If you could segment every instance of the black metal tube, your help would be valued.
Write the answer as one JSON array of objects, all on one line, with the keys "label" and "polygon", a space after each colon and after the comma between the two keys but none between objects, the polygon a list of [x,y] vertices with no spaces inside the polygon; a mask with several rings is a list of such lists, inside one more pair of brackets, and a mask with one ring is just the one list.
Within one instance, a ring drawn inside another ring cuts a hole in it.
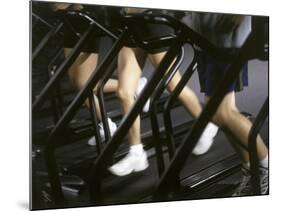
[{"label": "black metal tube", "polygon": [[160,177],[163,172],[165,168],[165,165],[163,156],[162,145],[162,141],[160,137],[160,128],[158,123],[157,112],[157,104],[160,97],[163,92],[166,88],[173,77],[178,70],[179,67],[183,60],[184,54],[184,49],[182,46],[180,54],[177,56],[176,60],[163,78],[158,85],[155,92],[153,92],[151,97],[150,100],[150,115],[153,137],[156,153],[158,171],[159,177]]},{"label": "black metal tube", "polygon": [[63,113],[63,108],[64,108],[63,104],[64,100],[63,102],[63,97],[61,92],[61,88],[60,84],[58,84],[55,90],[56,91],[57,105],[58,108],[57,108],[59,112],[59,116],[61,116]]},{"label": "black metal tube", "polygon": [[238,56],[234,58],[234,62],[228,67],[228,72],[223,79],[220,85],[216,90],[214,96],[210,100],[193,126],[191,130],[186,137],[178,149],[169,166],[166,170],[162,176],[158,185],[156,189],[153,197],[157,199],[162,199],[167,196],[167,192],[172,188],[170,182],[174,180],[175,177],[177,177],[185,162],[188,157],[191,153],[204,129],[215,113],[217,109],[224,97],[227,93],[229,85],[235,80],[247,58],[247,51],[249,48],[249,40],[248,38],[243,46],[240,50]]},{"label": "black metal tube", "polygon": [[56,94],[57,93],[53,92],[50,99],[51,107],[53,116],[53,120],[54,124],[59,120],[60,112],[58,109],[58,104],[56,98]]},{"label": "black metal tube", "polygon": [[65,204],[65,200],[63,192],[61,186],[60,178],[54,151],[52,148],[46,148],[44,152],[45,154],[46,169],[48,173],[48,178],[50,182],[51,186],[51,192],[52,198],[57,206],[66,206]]},{"label": "black metal tube", "polygon": [[100,191],[100,182],[101,176],[109,162],[112,156],[122,141],[127,132],[141,111],[142,108],[152,92],[161,79],[165,74],[166,70],[167,70],[174,59],[179,50],[183,43],[183,38],[179,36],[179,38],[171,47],[161,62],[159,66],[152,76],[149,82],[144,89],[140,96],[137,100],[134,105],[130,110],[124,117],[121,122],[120,125],[110,141],[96,160],[96,161],[92,168],[90,173],[92,180],[91,179],[90,189],[91,199],[95,202],[101,199],[99,189]]},{"label": "black metal tube", "polygon": [[[108,54],[101,63],[91,75],[87,81],[84,87],[81,89],[72,102],[68,107],[59,121],[53,129],[48,139],[50,139],[50,140],[54,137],[59,133],[61,129],[65,127],[67,123],[71,120],[82,104],[83,104],[90,92],[97,84],[103,75],[104,74],[104,70],[108,67],[123,46],[124,43],[127,36],[127,31],[125,30],[121,35]],[[51,142],[47,142],[51,144],[55,144]]]},{"label": "black metal tube", "polygon": [[102,120],[104,130],[105,138],[105,143],[106,143],[110,140],[111,136],[109,127],[107,119],[108,119],[108,117],[105,106],[104,95],[104,87],[106,83],[107,82],[114,71],[115,70],[114,66],[110,68],[108,68],[105,72],[104,77],[101,79],[97,88],[97,97],[98,95],[100,109]]},{"label": "black metal tube", "polygon": [[192,62],[184,73],[181,79],[168,99],[164,105],[163,114],[164,123],[166,134],[167,141],[168,145],[168,149],[170,160],[174,154],[175,150],[175,143],[173,133],[172,121],[171,116],[171,109],[173,105],[177,99],[182,90],[193,74],[196,69],[197,65],[196,64],[195,58],[193,58]]},{"label": "black metal tube", "polygon": [[150,113],[151,115],[150,117],[152,130],[153,136],[153,140],[156,153],[157,166],[159,178],[161,176],[164,171],[165,167],[165,165],[163,155],[162,145],[162,141],[160,138],[160,134],[158,121],[157,116],[157,107],[154,103],[153,105],[149,107],[152,109]]},{"label": "black metal tube", "polygon": [[257,195],[261,193],[260,181],[259,164],[259,159],[257,153],[257,138],[258,134],[262,127],[264,122],[266,119],[268,115],[269,103],[269,98],[267,98],[259,112],[258,115],[255,120],[250,131],[248,139],[248,144],[250,160],[250,161],[251,183],[254,195]]},{"label": "black metal tube", "polygon": [[[51,108],[53,116],[53,120],[54,124],[57,122],[60,116],[60,110],[58,108],[58,103],[56,97],[56,90],[53,90],[50,98]],[[50,69],[48,67],[46,74],[48,78],[49,81],[52,76],[52,71],[48,70]]]},{"label": "black metal tube", "polygon": [[114,39],[118,39],[118,35],[112,31],[108,29],[109,28],[105,26],[101,23],[94,17],[93,16],[89,16],[89,14],[87,14],[81,11],[75,11],[77,10],[71,11],[66,11],[66,14],[64,10],[60,11],[57,12],[63,12],[63,15],[74,16],[79,16],[83,18],[83,19],[87,19],[90,22],[94,22],[98,28],[104,32],[107,36],[109,36]]},{"label": "black metal tube", "polygon": [[[53,109],[54,117],[54,125],[58,121],[63,112],[63,97],[62,97],[60,84],[57,84],[54,89],[52,93],[51,99],[50,99],[52,104],[55,109]],[[63,54],[63,49],[59,48],[56,52],[55,55],[49,63],[48,66],[48,81],[53,76],[56,70],[56,68],[54,65],[55,61],[57,60],[59,56]]]},{"label": "black metal tube", "polygon": [[34,16],[35,20],[33,22],[33,19],[31,19],[32,21],[32,30],[39,24],[40,20]]},{"label": "black metal tube", "polygon": [[[73,117],[84,102],[89,94],[89,93],[96,85],[102,76],[105,70],[113,59],[118,53],[122,47],[125,41],[127,34],[126,29],[121,35],[117,42],[114,45],[111,50],[102,62],[97,68],[95,72],[93,72],[85,85],[79,92],[75,98],[64,113],[53,129],[50,133],[47,139],[46,154],[47,157],[46,162],[51,188],[54,193],[61,193],[61,185],[55,160],[54,155],[55,146],[59,144],[60,140],[56,140],[56,138],[65,127],[67,124]],[[62,198],[61,194],[58,197]]]},{"label": "black metal tube", "polygon": [[52,28],[45,36],[42,40],[37,46],[34,50],[32,54],[32,61],[34,60],[41,51],[46,45],[48,42],[57,32],[61,30],[64,24],[63,23],[59,23],[57,26]]},{"label": "black metal tube", "polygon": [[32,11],[32,14],[35,18],[39,19],[39,20],[50,28],[55,27],[53,25],[39,15],[34,11]]},{"label": "black metal tube", "polygon": [[46,85],[35,100],[32,105],[32,111],[33,113],[37,111],[43,104],[53,88],[54,88],[57,82],[59,81],[74,62],[81,51],[84,45],[90,37],[94,27],[94,24],[90,24],[89,28],[86,31],[81,37],[77,44],[74,47],[70,54],[60,66],[53,77],[51,79]]},{"label": "black metal tube", "polygon": [[[183,32],[186,38],[185,40],[188,42],[195,44],[202,49],[208,49],[208,52],[215,58],[220,60],[224,60],[226,62],[232,62],[234,57],[232,56],[234,55],[229,55],[224,53],[218,48],[208,41],[208,39],[202,36],[193,30],[185,24],[174,18],[168,15],[160,15],[145,13],[141,13],[137,14],[128,14],[124,16],[124,18],[123,22],[130,27],[134,28],[134,27],[139,25],[137,24],[142,24],[146,23],[151,24],[151,23],[156,24],[161,24],[169,26],[174,29],[176,36]],[[149,42],[140,42],[142,43],[138,43],[138,45],[145,49],[150,47],[149,46]]]},{"label": "black metal tube", "polygon": [[54,64],[60,56],[64,55],[64,49],[62,48],[58,48],[55,54],[53,55],[55,55],[51,60],[48,65],[48,70],[50,71],[54,71],[55,73],[56,69],[55,67],[54,69]]},{"label": "black metal tube", "polygon": [[101,140],[101,136],[99,131],[98,122],[96,111],[94,95],[93,91],[91,89],[90,94],[88,100],[89,100],[89,104],[90,108],[89,107],[91,118],[91,119],[95,132],[96,145],[98,154],[101,152],[102,147]]}]

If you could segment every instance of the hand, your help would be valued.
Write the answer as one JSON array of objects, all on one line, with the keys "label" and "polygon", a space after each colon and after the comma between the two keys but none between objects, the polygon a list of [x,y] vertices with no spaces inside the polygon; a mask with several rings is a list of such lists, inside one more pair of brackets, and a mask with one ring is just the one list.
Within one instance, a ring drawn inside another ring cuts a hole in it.
[{"label": "hand", "polygon": [[239,26],[242,22],[244,18],[244,16],[240,15],[222,15],[220,19],[217,22],[215,26],[216,31],[220,32],[221,33],[227,33],[234,32]]}]

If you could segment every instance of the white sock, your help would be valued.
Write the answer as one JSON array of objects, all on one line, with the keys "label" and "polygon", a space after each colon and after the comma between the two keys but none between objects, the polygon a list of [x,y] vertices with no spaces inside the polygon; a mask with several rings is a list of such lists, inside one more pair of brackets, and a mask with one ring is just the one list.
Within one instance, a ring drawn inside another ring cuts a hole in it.
[{"label": "white sock", "polygon": [[216,129],[219,127],[215,124],[211,122],[210,122],[206,125],[208,126],[215,130]]},{"label": "white sock", "polygon": [[143,153],[143,145],[141,144],[134,144],[136,145],[131,145],[130,148],[130,152],[135,154],[140,155]]},{"label": "white sock", "polygon": [[[264,168],[268,168],[268,153],[265,158],[259,161],[259,165]],[[249,161],[247,162],[243,162],[242,165],[244,168],[249,169],[250,169],[250,162]]]},{"label": "white sock", "polygon": [[259,165],[264,168],[268,168],[268,153],[265,158],[259,161]]},{"label": "white sock", "polygon": [[202,134],[202,138],[203,136],[208,137],[207,141],[208,140],[210,139],[208,138],[214,138],[216,135],[218,131],[218,126],[211,122],[209,122],[206,127],[203,133]]}]

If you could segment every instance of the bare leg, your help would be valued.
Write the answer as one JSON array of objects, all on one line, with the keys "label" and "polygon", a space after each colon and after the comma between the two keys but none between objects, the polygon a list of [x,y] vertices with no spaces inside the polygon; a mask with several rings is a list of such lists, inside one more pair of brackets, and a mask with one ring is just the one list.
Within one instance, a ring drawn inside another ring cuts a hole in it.
[{"label": "bare leg", "polygon": [[[252,127],[252,123],[245,117],[241,114],[236,106],[235,100],[235,96],[234,92],[230,92],[232,93],[227,94],[223,100],[216,113],[213,119],[214,122],[223,127],[225,127],[229,129],[239,141],[246,146],[248,146],[248,138],[251,127]],[[260,135],[258,135],[257,140],[257,147],[258,157],[261,161],[262,160],[267,156],[268,152],[268,150],[263,141]],[[249,160],[249,154],[244,149],[240,148],[240,150],[241,156],[244,162],[248,162]],[[206,97],[206,102],[208,102],[210,97]]]},{"label": "bare leg", "polygon": [[[198,118],[202,111],[202,109],[199,101],[197,97],[193,91],[188,86],[184,86],[184,87],[178,97],[178,98],[188,113],[189,112],[193,117],[194,118]],[[209,150],[213,143],[215,137],[218,131],[218,127],[212,123],[210,121],[206,127],[203,132],[198,141],[198,142],[193,150],[193,154],[196,155],[200,155],[204,154]],[[172,92],[175,88],[181,79],[181,76],[178,70],[172,79],[169,83],[167,88],[169,92]],[[162,52],[160,53],[148,55],[152,63],[156,66],[158,66],[163,58],[165,56],[166,52]]]},{"label": "bare leg", "polygon": [[116,92],[118,88],[118,80],[114,79],[109,79],[106,84],[105,83],[104,90],[102,90],[106,93]]},{"label": "bare leg", "polygon": [[[236,106],[235,101],[235,95],[233,91],[225,96],[215,115],[213,119],[217,124],[230,130],[233,134],[240,142],[246,146],[248,146],[248,138],[249,134],[252,124],[249,120],[240,113]],[[249,172],[250,163],[249,162],[249,153],[237,144],[238,147],[235,147],[240,155],[243,163],[241,184],[235,189],[233,196],[253,195],[250,179],[251,181],[251,175]],[[259,170],[260,186],[261,194],[266,194],[268,190],[268,150],[262,139],[260,135],[258,135],[257,140],[257,153],[259,161]],[[208,101],[210,97],[206,97],[206,101]]]},{"label": "bare leg", "polygon": [[[86,53],[82,52],[71,67],[68,72],[71,83],[75,88],[79,90],[83,87],[90,76],[95,69],[97,65],[98,58],[98,54],[92,53]],[[117,80],[111,79],[105,84],[104,91],[105,92],[116,92],[118,84]],[[94,96],[95,104],[97,112],[97,116],[100,121],[101,119],[100,109],[99,105],[98,100],[94,94]],[[65,49],[65,54],[66,56],[70,53],[71,49]],[[88,99],[84,102],[89,109],[90,105]]]},{"label": "bare leg", "polygon": [[[197,97],[193,91],[187,86],[186,85],[179,95],[178,98],[181,102],[187,111],[195,118],[197,118],[200,114],[202,110],[201,106]],[[149,57],[154,66],[158,66],[163,58],[165,56],[166,52],[162,52],[160,53],[154,54],[150,54]],[[169,92],[172,92],[175,88],[176,86],[179,82],[181,78],[179,71],[178,70],[168,85],[167,89],[168,89]]]},{"label": "bare leg", "polygon": [[[141,70],[136,59],[134,51],[130,48],[125,47],[119,52],[118,63],[118,76],[119,84],[117,93],[121,101],[121,105],[122,107],[123,113],[127,113],[135,102],[134,97],[137,83],[141,75]],[[132,145],[141,143],[140,132],[140,117],[138,116],[129,131],[128,134],[129,143]]]},{"label": "bare leg", "polygon": [[[133,49],[125,47],[119,52],[118,63],[118,74],[119,80],[118,95],[121,101],[121,105],[123,113],[127,113],[131,108],[135,102],[134,98],[138,82],[141,75],[141,70],[139,62],[141,60],[137,60],[136,55],[138,55],[138,49]],[[143,146],[141,142],[140,129],[140,117],[138,116],[135,121],[132,125],[128,132],[128,139],[130,146],[129,153],[122,159],[109,168],[109,171],[116,175],[120,176],[124,176],[129,174],[133,172],[143,171],[149,166],[146,153],[143,149]]]}]

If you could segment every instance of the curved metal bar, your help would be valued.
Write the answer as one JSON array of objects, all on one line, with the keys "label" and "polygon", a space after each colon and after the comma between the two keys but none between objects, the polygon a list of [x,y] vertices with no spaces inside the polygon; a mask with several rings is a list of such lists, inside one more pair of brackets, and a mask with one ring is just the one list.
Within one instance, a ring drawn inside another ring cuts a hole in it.
[{"label": "curved metal bar", "polygon": [[103,25],[99,23],[96,19],[83,12],[79,11],[73,11],[58,10],[57,15],[62,17],[69,16],[77,16],[77,15],[88,20],[89,20],[89,26],[88,28],[81,37],[78,42],[74,47],[70,54],[57,70],[56,73],[49,82],[48,82],[39,95],[35,100],[32,105],[32,111],[35,112],[41,106],[42,106],[45,101],[46,98],[50,93],[53,88],[55,83],[60,80],[65,73],[73,63],[81,51],[83,46],[87,41],[92,33],[95,27],[99,28],[109,36],[115,39],[115,40],[118,39],[118,36],[109,30]]},{"label": "curved metal bar", "polygon": [[156,89],[153,93],[150,99],[150,115],[152,131],[153,135],[153,139],[155,143],[156,154],[158,171],[158,174],[160,177],[163,172],[165,167],[162,149],[162,142],[160,136],[160,130],[157,117],[157,104],[160,97],[163,92],[166,88],[173,77],[178,70],[178,69],[182,62],[184,58],[184,49],[182,46],[180,54],[177,57],[175,62],[174,62],[172,66],[158,85]]},{"label": "curved metal bar", "polygon": [[182,90],[193,74],[197,67],[197,66],[196,62],[194,57],[192,61],[192,62],[184,73],[180,81],[164,105],[163,113],[164,123],[168,145],[169,155],[169,156],[171,160],[175,152],[175,143],[173,133],[172,121],[171,116],[171,109],[173,105],[177,99]]},{"label": "curved metal bar", "polygon": [[90,107],[89,111],[90,110],[91,119],[93,126],[95,130],[95,134],[96,144],[98,154],[100,153],[102,148],[100,147],[102,147],[101,140],[101,136],[99,130],[97,117],[96,112],[96,108],[94,102],[95,102],[94,98],[94,94],[92,90],[91,89],[90,94],[88,98]]},{"label": "curved metal bar", "polygon": [[183,37],[179,37],[177,41],[174,44],[168,51],[161,62],[157,69],[153,74],[149,82],[144,89],[140,96],[136,101],[134,105],[129,112],[125,115],[120,124],[120,125],[110,141],[105,147],[101,154],[97,158],[95,163],[91,169],[90,175],[92,179],[90,186],[90,190],[91,198],[94,203],[99,202],[102,200],[100,189],[100,181],[105,170],[111,160],[112,156],[118,147],[121,143],[127,132],[141,111],[142,108],[152,92],[156,87],[156,86],[164,75],[166,71],[170,66],[177,54],[183,44]]},{"label": "curved metal bar", "polygon": [[[128,26],[132,31],[137,31],[136,27],[140,24],[148,24],[150,23],[167,25],[174,29],[176,38],[179,34],[183,33],[185,37],[185,42],[190,42],[202,49],[208,49],[208,53],[218,60],[222,60],[226,62],[232,62],[237,55],[232,55],[226,54],[220,49],[215,46],[209,41],[204,37],[199,34],[183,23],[176,19],[168,15],[163,14],[163,15],[148,14],[144,13],[137,14],[128,14],[123,16],[123,20],[124,24]],[[137,39],[138,45],[145,49],[150,48],[150,43]],[[133,36],[138,37],[137,32]]]},{"label": "curved metal bar", "polygon": [[74,47],[70,54],[65,60],[59,67],[55,74],[53,76],[48,82],[35,100],[32,105],[32,110],[33,114],[35,112],[42,106],[46,99],[53,89],[58,81],[60,81],[66,72],[71,66],[74,62],[75,60],[82,50],[83,46],[87,41],[91,35],[92,32],[94,27],[94,24],[90,24],[89,28],[86,31],[81,37],[77,44]]},{"label": "curved metal bar", "polygon": [[229,85],[233,82],[239,73],[243,65],[247,59],[247,52],[250,47],[250,43],[248,38],[246,42],[243,46],[239,51],[238,56],[234,58],[234,60],[228,68],[227,73],[223,79],[221,84],[215,91],[215,93],[206,106],[199,117],[196,121],[191,130],[184,139],[174,156],[169,166],[164,173],[161,178],[158,184],[154,194],[153,198],[157,200],[161,199],[162,200],[166,198],[169,191],[173,188],[170,182],[175,180],[187,159],[191,153],[204,129],[215,113],[217,109],[224,97],[227,93]]},{"label": "curved metal bar", "polygon": [[61,140],[57,138],[61,133],[65,127],[73,117],[79,109],[84,102],[91,91],[97,84],[100,79],[103,75],[104,71],[110,64],[114,58],[118,53],[122,47],[127,37],[127,31],[125,30],[121,35],[103,61],[91,75],[83,88],[82,88],[68,107],[49,135],[46,142],[47,144],[45,151],[46,151],[46,166],[48,173],[48,175],[53,193],[57,201],[60,202],[64,200],[64,196],[62,192],[60,179],[59,177],[57,165],[54,155],[55,148],[60,144]]},{"label": "curved metal bar", "polygon": [[91,16],[88,14],[84,12],[76,10],[70,10],[66,11],[62,10],[60,10],[58,11],[59,15],[66,16],[78,16],[83,18],[89,21],[89,23],[95,23],[95,25],[107,35],[111,37],[116,40],[117,38],[118,40],[119,35],[118,35],[109,29],[104,25],[99,22],[95,17]]},{"label": "curved metal bar", "polygon": [[253,190],[253,194],[257,195],[261,192],[259,172],[259,159],[257,153],[257,138],[258,134],[262,127],[264,122],[266,119],[268,115],[269,103],[269,98],[267,98],[264,103],[257,116],[253,124],[248,137],[249,153],[250,157],[251,183]]},{"label": "curved metal bar", "polygon": [[53,28],[54,26],[54,25],[50,23],[38,14],[37,12],[33,11],[32,12],[32,16],[36,17],[35,18],[43,23],[50,28]]},{"label": "curved metal bar", "polygon": [[42,40],[36,47],[32,53],[32,61],[36,58],[41,51],[46,45],[52,37],[58,33],[62,28],[64,24],[63,23],[59,23],[58,25],[51,28],[51,29],[45,36]]},{"label": "curved metal bar", "polygon": [[113,73],[115,69],[114,67],[109,67],[105,72],[103,77],[100,81],[97,88],[97,94],[99,101],[100,110],[102,119],[103,129],[104,127],[105,139],[105,143],[106,143],[110,140],[111,136],[109,127],[107,119],[108,119],[108,117],[105,106],[104,95],[104,87],[106,83],[109,79],[110,77]]}]

